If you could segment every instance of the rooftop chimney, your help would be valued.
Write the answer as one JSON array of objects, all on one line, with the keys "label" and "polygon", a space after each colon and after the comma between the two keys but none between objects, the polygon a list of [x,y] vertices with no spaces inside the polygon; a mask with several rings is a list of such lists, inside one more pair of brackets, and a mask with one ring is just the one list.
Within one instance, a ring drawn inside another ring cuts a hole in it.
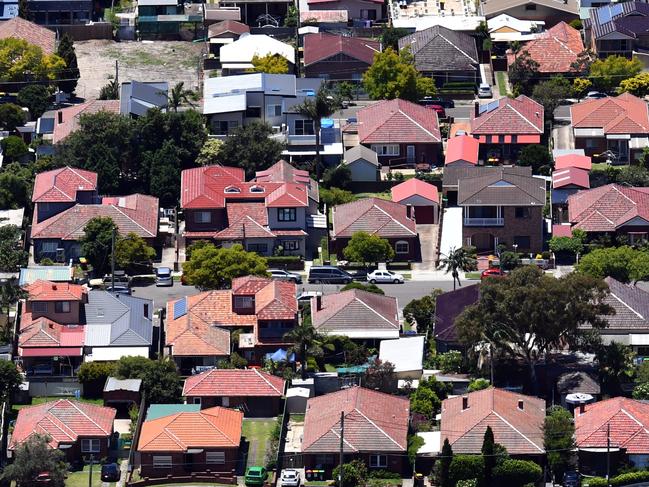
[{"label": "rooftop chimney", "polygon": [[319,311],[322,309],[322,297],[321,295],[317,295],[316,298],[316,310]]},{"label": "rooftop chimney", "polygon": [[521,399],[522,400],[518,400],[518,409],[523,410],[524,410],[524,401]]},{"label": "rooftop chimney", "polygon": [[474,118],[476,118],[479,116],[480,104],[478,100],[475,100],[474,103]]},{"label": "rooftop chimney", "polygon": [[583,402],[579,404],[579,415],[581,415],[585,413],[585,402],[584,404]]},{"label": "rooftop chimney", "polygon": [[462,399],[462,410],[464,410],[468,409],[468,396],[463,396]]},{"label": "rooftop chimney", "polygon": [[58,111],[57,113],[58,117],[58,124],[62,124],[63,122],[63,113],[62,111]]},{"label": "rooftop chimney", "polygon": [[409,219],[413,219],[412,210],[412,205],[408,204],[406,206],[406,210],[407,218]]}]

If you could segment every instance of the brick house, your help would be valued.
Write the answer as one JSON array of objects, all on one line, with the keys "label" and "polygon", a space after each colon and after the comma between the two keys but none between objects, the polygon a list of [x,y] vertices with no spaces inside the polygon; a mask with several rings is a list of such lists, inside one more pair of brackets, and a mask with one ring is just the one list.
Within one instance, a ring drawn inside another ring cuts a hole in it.
[{"label": "brick house", "polygon": [[649,46],[649,5],[640,1],[630,1],[617,3],[603,4],[598,8],[589,9],[589,17],[583,21],[585,44],[601,58],[614,55],[631,58],[634,51],[646,50]]},{"label": "brick house", "polygon": [[113,429],[113,423],[116,413],[116,409],[65,399],[60,399],[41,404],[22,408],[18,414],[8,448],[9,451],[15,451],[18,446],[30,438],[35,433],[48,436],[52,439],[49,444],[52,448],[57,448],[65,453],[65,460],[70,463],[76,463],[82,461],[84,457],[93,455],[96,460],[108,457],[110,449],[118,447],[111,444]]},{"label": "brick house", "polygon": [[369,470],[386,470],[397,473],[403,473],[408,461],[407,456],[407,437],[409,421],[409,402],[407,398],[399,397],[359,387],[353,387],[310,399],[307,403],[303,432],[302,451],[305,469],[324,469],[326,478],[331,478],[332,469],[337,465],[340,444],[341,412],[344,416],[344,462],[358,459],[366,463]]},{"label": "brick house", "polygon": [[376,53],[380,52],[381,48],[380,42],[361,38],[323,33],[313,33],[304,36],[303,57],[305,77],[345,80],[361,80],[363,74],[372,64]]},{"label": "brick house", "polygon": [[308,11],[333,10],[347,11],[349,20],[379,21],[385,19],[384,5],[383,1],[379,0],[307,0]]},{"label": "brick house", "polygon": [[188,403],[199,404],[204,408],[219,406],[241,409],[246,416],[273,417],[281,413],[281,404],[285,389],[285,381],[281,378],[254,368],[252,369],[212,369],[187,378],[184,383],[183,395]]},{"label": "brick house", "polygon": [[437,224],[439,216],[439,194],[436,186],[421,180],[415,178],[411,178],[391,188],[392,201],[411,207],[414,211],[414,218],[417,224]]},{"label": "brick house", "polygon": [[216,477],[222,482],[237,484],[235,472],[239,451],[243,418],[243,412],[220,407],[214,407],[200,411],[180,412],[143,422],[137,448],[140,458],[140,476],[152,478],[189,476],[201,473]]}]

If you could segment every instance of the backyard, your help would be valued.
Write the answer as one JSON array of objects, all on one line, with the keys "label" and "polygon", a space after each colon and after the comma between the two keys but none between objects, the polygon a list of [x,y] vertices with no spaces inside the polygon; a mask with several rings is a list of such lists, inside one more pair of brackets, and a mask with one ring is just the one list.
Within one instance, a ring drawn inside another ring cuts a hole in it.
[{"label": "backyard", "polygon": [[269,447],[272,434],[276,423],[276,419],[266,419],[248,418],[243,420],[242,436],[245,437],[249,444],[247,462],[247,466],[266,466],[266,453]]},{"label": "backyard", "polygon": [[89,483],[90,466],[86,465],[82,471],[69,472],[65,483],[66,487],[86,487],[91,486],[89,487],[115,486],[115,483],[103,483],[100,477],[101,469],[101,465],[95,464],[92,471],[92,483],[90,484]]}]

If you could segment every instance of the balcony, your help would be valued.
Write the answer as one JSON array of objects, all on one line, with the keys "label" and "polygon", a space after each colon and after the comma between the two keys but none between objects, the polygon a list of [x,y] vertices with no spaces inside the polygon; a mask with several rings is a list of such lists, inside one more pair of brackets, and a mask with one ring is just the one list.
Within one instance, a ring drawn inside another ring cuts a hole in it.
[{"label": "balcony", "polygon": [[464,218],[464,226],[485,227],[504,226],[504,218]]}]

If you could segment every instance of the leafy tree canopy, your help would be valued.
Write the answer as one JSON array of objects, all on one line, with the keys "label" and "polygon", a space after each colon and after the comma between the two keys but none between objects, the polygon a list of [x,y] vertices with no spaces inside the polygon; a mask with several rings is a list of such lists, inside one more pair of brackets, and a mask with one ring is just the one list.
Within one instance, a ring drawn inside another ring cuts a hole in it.
[{"label": "leafy tree canopy", "polygon": [[649,276],[649,251],[634,249],[628,246],[623,246],[619,247],[611,247],[596,249],[585,255],[581,259],[577,267],[578,272],[598,278],[611,277],[622,282],[636,281],[641,280]]},{"label": "leafy tree canopy", "polygon": [[489,388],[491,384],[489,383],[491,382],[483,378],[478,378],[473,380],[469,383],[468,390],[467,388],[468,392],[473,392]]},{"label": "leafy tree canopy", "polygon": [[122,237],[116,242],[115,249],[115,258],[116,264],[119,268],[124,270],[130,275],[141,273],[145,271],[150,270],[152,262],[156,255],[155,250],[150,246],[146,242],[143,238],[134,233],[129,233],[126,237]]},{"label": "leafy tree canopy", "polygon": [[18,486],[29,486],[38,485],[36,479],[42,472],[48,472],[50,480],[47,484],[53,487],[64,487],[67,467],[64,461],[65,457],[63,451],[49,446],[50,437],[35,433],[17,447],[14,453],[14,462],[6,466],[2,475],[3,480],[16,482]]},{"label": "leafy tree canopy", "polygon": [[538,76],[539,63],[533,59],[531,57],[527,51],[521,51],[516,57],[515,61],[509,66],[508,75],[510,82],[514,88],[514,91],[520,93],[529,94],[533,85],[529,82],[533,79]]},{"label": "leafy tree canopy", "polygon": [[57,53],[65,62],[65,68],[60,71],[58,78],[65,80],[59,82],[59,89],[66,93],[74,93],[80,76],[80,73],[73,40],[68,33],[64,33],[59,42]]},{"label": "leafy tree canopy", "polygon": [[143,357],[126,356],[121,358],[117,363],[116,368],[116,374],[118,378],[125,379],[130,379],[137,378],[142,380],[143,388],[147,396],[147,400],[151,403],[170,404],[176,403],[180,401],[182,390],[182,381],[176,369],[175,363],[168,358],[153,360]]},{"label": "leafy tree canopy", "polygon": [[325,204],[330,207],[339,205],[355,201],[356,197],[349,191],[334,187],[328,189],[326,188],[320,188],[320,202]]},{"label": "leafy tree canopy", "polygon": [[16,130],[16,128],[24,125],[26,121],[26,117],[24,112],[20,106],[12,103],[8,103],[0,105],[0,128],[7,131],[12,132]]},{"label": "leafy tree canopy", "polygon": [[4,402],[10,399],[13,393],[18,392],[23,380],[22,376],[12,361],[2,360],[0,363],[0,398]]},{"label": "leafy tree canopy", "polygon": [[345,190],[351,181],[351,170],[346,166],[342,166],[332,167],[325,170],[323,176],[323,186],[330,189],[336,187]]},{"label": "leafy tree canopy", "polygon": [[381,36],[381,41],[384,49],[389,48],[393,49],[395,51],[399,51],[398,43],[399,39],[409,34],[408,29],[400,28],[386,27]]},{"label": "leafy tree canopy", "polygon": [[609,56],[603,59],[597,59],[590,67],[590,78],[595,86],[600,90],[606,92],[610,92],[616,88],[623,80],[636,76],[641,72],[643,67],[641,61],[635,58],[629,59],[623,56]]},{"label": "leafy tree canopy", "polygon": [[372,235],[365,232],[355,232],[352,236],[347,245],[343,250],[343,254],[346,259],[352,262],[356,262],[363,263],[367,265],[372,263],[385,262],[394,258],[394,251],[388,241],[376,235]]},{"label": "leafy tree canopy", "polygon": [[211,165],[216,163],[216,158],[222,147],[224,141],[217,139],[207,139],[204,144],[200,151],[196,160],[197,164],[202,166]]},{"label": "leafy tree canopy", "polygon": [[403,312],[405,319],[411,323],[416,323],[417,327],[417,333],[424,334],[428,336],[432,331],[436,306],[436,298],[443,292],[439,289],[434,289],[431,293],[418,299],[413,299],[404,307]]},{"label": "leafy tree canopy", "polygon": [[65,61],[55,54],[45,55],[40,47],[29,43],[25,40],[12,37],[8,37],[0,40],[0,81],[29,81],[33,80],[42,81],[55,79],[59,70],[65,67]]},{"label": "leafy tree canopy", "polygon": [[622,80],[618,88],[618,92],[621,93],[627,92],[639,97],[643,97],[649,94],[649,73],[643,72],[635,76]]},{"label": "leafy tree canopy", "polygon": [[346,285],[341,288],[341,292],[344,291],[354,289],[362,290],[373,293],[383,295],[385,294],[383,290],[374,284],[370,283],[364,284],[366,283],[358,282],[354,281]]},{"label": "leafy tree canopy", "polygon": [[572,414],[567,410],[559,406],[555,406],[550,408],[544,422],[544,446],[548,454],[548,462],[553,474],[555,481],[562,479],[564,472],[570,469],[575,461],[573,451],[575,447],[574,440],[574,423]]},{"label": "leafy tree canopy", "polygon": [[255,72],[273,74],[287,74],[289,71],[288,60],[282,56],[275,54],[269,54],[265,56],[254,55],[252,61],[254,67],[253,71]]},{"label": "leafy tree canopy", "polygon": [[6,162],[19,162],[21,158],[28,153],[28,146],[24,142],[22,138],[14,135],[7,136],[0,141],[0,145]]},{"label": "leafy tree canopy", "polygon": [[23,248],[20,243],[22,237],[22,233],[21,229],[14,225],[6,225],[0,227],[0,271],[5,272],[18,272],[21,267],[27,265],[28,254]]},{"label": "leafy tree canopy", "polygon": [[559,106],[561,99],[569,98],[572,92],[572,87],[569,80],[560,76],[556,76],[546,81],[542,81],[533,87],[532,98],[543,105],[546,120],[553,120],[554,110]]},{"label": "leafy tree canopy", "polygon": [[42,85],[28,85],[20,90],[17,97],[17,101],[20,105],[28,108],[32,119],[36,119],[42,115],[49,107],[49,99],[50,95],[48,89]]},{"label": "leafy tree canopy", "polygon": [[111,253],[113,229],[118,237],[117,228],[111,217],[97,217],[90,220],[84,228],[84,235],[80,241],[81,245],[81,253],[93,267],[96,276],[102,277],[108,270],[110,266],[109,263]]},{"label": "leafy tree canopy", "polygon": [[547,148],[548,147],[538,144],[528,144],[521,151],[518,160],[518,165],[523,166],[531,166],[534,174],[540,174],[549,175],[552,169],[552,157]]}]

